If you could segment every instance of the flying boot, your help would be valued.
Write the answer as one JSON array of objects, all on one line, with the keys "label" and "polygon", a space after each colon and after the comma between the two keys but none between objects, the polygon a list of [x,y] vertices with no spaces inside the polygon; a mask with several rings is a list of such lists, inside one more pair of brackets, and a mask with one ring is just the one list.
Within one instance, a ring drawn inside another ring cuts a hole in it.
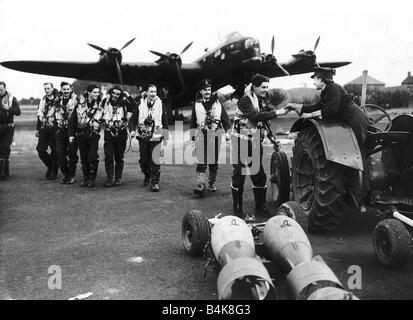
[{"label": "flying boot", "polygon": [[5,161],[4,159],[0,159],[0,180],[4,180],[6,179],[5,168]]},{"label": "flying boot", "polygon": [[193,190],[194,194],[199,194],[197,195],[203,196],[203,195],[206,190],[206,182],[205,184],[206,178],[206,174],[203,172],[198,172],[197,183],[197,185],[195,189]]},{"label": "flying boot", "polygon": [[60,182],[62,184],[66,184],[68,182],[69,178],[68,168],[67,165],[65,166],[60,168],[63,175],[63,177]]},{"label": "flying boot", "polygon": [[271,214],[265,206],[266,198],[267,187],[257,187],[253,186],[253,190],[255,202],[255,214],[258,215],[266,217],[271,217],[272,215]]},{"label": "flying boot", "polygon": [[59,168],[58,165],[57,161],[53,160],[55,161],[52,161],[51,166],[51,172],[48,178],[46,179],[51,180],[55,180],[57,179],[58,169]]},{"label": "flying boot", "polygon": [[66,182],[66,184],[73,184],[75,181],[76,168],[76,164],[69,164],[68,169],[68,178]]},{"label": "flying boot", "polygon": [[114,186],[120,186],[122,183],[122,176],[124,165],[124,163],[116,163],[115,166],[115,181],[113,183]]},{"label": "flying boot", "polygon": [[216,183],[217,173],[217,169],[213,169],[209,168],[208,185],[208,190],[211,192],[216,192],[217,190]]},{"label": "flying boot", "polygon": [[84,187],[88,185],[89,177],[90,179],[90,174],[88,165],[82,165],[83,179],[83,180],[80,184],[81,187]]},{"label": "flying boot", "polygon": [[105,182],[104,187],[109,188],[107,187],[112,187],[113,183],[113,178],[114,172],[113,163],[111,164],[109,164],[105,162],[105,166],[107,177],[106,181]]},{"label": "flying boot", "polygon": [[5,162],[4,169],[4,173],[6,177],[9,177],[9,160],[6,159]]},{"label": "flying boot", "polygon": [[149,185],[150,181],[150,172],[146,171],[147,172],[142,172],[144,173],[144,177],[143,186],[146,187]]},{"label": "flying boot", "polygon": [[243,186],[236,188],[231,184],[231,188],[233,200],[233,213],[237,216],[241,218],[243,217]]},{"label": "flying boot", "polygon": [[95,182],[97,174],[97,166],[92,165],[91,167],[90,165],[90,178],[87,183],[87,187],[89,188],[93,188],[95,186]]}]

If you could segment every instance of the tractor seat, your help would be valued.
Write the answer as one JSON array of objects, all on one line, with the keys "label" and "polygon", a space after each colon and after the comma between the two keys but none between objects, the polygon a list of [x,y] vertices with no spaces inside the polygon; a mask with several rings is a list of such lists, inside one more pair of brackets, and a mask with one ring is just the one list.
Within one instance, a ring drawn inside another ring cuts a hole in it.
[{"label": "tractor seat", "polygon": [[367,157],[382,150],[386,148],[398,147],[403,145],[407,145],[407,143],[411,135],[409,132],[401,131],[388,131],[390,132],[385,132],[371,133],[367,135],[364,146],[365,153]]}]

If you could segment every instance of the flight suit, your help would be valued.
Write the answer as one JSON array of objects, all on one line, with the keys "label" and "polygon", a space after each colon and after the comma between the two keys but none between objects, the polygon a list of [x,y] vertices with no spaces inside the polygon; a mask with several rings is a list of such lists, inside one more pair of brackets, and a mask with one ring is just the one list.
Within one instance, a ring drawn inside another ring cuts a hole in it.
[{"label": "flight suit", "polygon": [[57,158],[62,174],[64,175],[63,182],[67,183],[75,177],[76,167],[78,160],[77,149],[78,151],[78,144],[76,138],[73,143],[69,143],[68,125],[70,117],[77,105],[78,101],[75,94],[71,93],[70,97],[66,99],[62,96],[59,104],[56,108],[56,113],[55,111],[57,129],[56,132],[56,142]]},{"label": "flight suit", "polygon": [[19,116],[21,112],[17,99],[9,92],[6,91],[5,95],[0,98],[0,179],[5,180],[9,175],[9,159],[11,151],[11,146],[13,139],[14,133],[14,129],[15,125],[13,120],[14,116]]},{"label": "flight suit", "polygon": [[124,155],[126,147],[127,137],[127,128],[128,122],[126,113],[135,111],[136,103],[132,97],[126,97],[123,93],[120,98],[114,103],[111,100],[109,96],[103,100],[101,105],[104,111],[102,119],[105,128],[104,135],[105,168],[107,176],[107,182],[104,186],[108,186],[112,185],[113,176],[115,178],[114,185],[120,185],[124,166]]},{"label": "flight suit", "polygon": [[68,132],[70,137],[76,136],[78,143],[83,175],[83,182],[81,182],[80,186],[94,187],[98,169],[99,161],[99,156],[98,151],[100,136],[100,127],[103,114],[103,110],[100,105],[100,100],[93,101],[89,102],[86,94],[79,102],[69,120],[69,125]]},{"label": "flight suit", "polygon": [[229,117],[225,109],[218,100],[216,93],[207,101],[203,101],[201,97],[193,104],[190,129],[194,130],[192,139],[196,144],[196,150],[197,164],[196,171],[198,175],[197,187],[194,189],[194,193],[201,194],[205,191],[205,175],[207,167],[209,168],[208,183],[208,188],[212,191],[216,191],[216,180],[218,168],[218,161],[221,144],[222,134],[229,129],[231,125]]},{"label": "flight suit", "polygon": [[160,153],[154,153],[155,148],[165,139],[168,139],[167,132],[168,127],[167,118],[161,99],[158,96],[153,103],[149,102],[146,97],[143,97],[131,117],[129,127],[130,131],[135,131],[138,126],[138,133],[137,137],[139,141],[140,161],[140,167],[145,176],[145,184],[150,182],[152,187],[159,184],[160,176],[160,165],[159,161],[160,157]]},{"label": "flight suit", "polygon": [[[37,122],[36,129],[38,132],[38,143],[36,149],[41,160],[47,168],[46,177],[48,179],[56,179],[58,171],[58,167],[56,145],[56,131],[55,112],[59,102],[59,98],[57,90],[54,90],[52,98],[45,96],[42,99],[39,104],[37,116]],[[48,148],[50,148],[50,153],[48,152]]]},{"label": "flight suit", "polygon": [[231,137],[231,144],[232,148],[231,155],[233,166],[232,185],[231,185],[233,200],[233,209],[235,213],[242,216],[243,212],[243,194],[245,178],[248,168],[253,168],[249,175],[253,184],[253,188],[256,214],[263,215],[270,215],[265,206],[267,189],[266,185],[267,177],[262,163],[263,151],[262,143],[265,131],[263,127],[263,122],[277,118],[276,111],[272,111],[268,106],[266,98],[257,98],[250,89],[238,102],[236,114],[234,120],[233,133]]}]

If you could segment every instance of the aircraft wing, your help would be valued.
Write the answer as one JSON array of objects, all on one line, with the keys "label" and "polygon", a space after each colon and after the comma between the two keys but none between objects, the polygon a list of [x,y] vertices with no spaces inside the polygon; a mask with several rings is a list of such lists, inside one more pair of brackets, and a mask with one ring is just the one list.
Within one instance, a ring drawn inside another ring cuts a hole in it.
[{"label": "aircraft wing", "polygon": [[[282,67],[287,70],[290,75],[309,73],[314,71],[315,64],[305,60],[306,59],[294,59],[293,61],[286,63],[281,63]],[[269,61],[261,64],[258,68],[258,72],[262,74],[271,78],[278,77],[286,76],[283,70],[273,61]],[[338,61],[336,62],[322,62],[317,64],[322,67],[329,67],[336,68],[350,64],[352,62],[342,61]]]},{"label": "aircraft wing", "polygon": [[[25,72],[55,76],[65,77],[92,81],[114,83],[119,83],[115,64],[95,62],[43,61],[6,61],[0,63],[3,66],[12,69]],[[159,84],[169,83],[179,81],[175,66],[165,65],[160,65],[156,63],[123,63],[120,65],[123,77],[123,83],[128,85],[147,84],[153,82]],[[182,64],[181,69],[184,78],[192,78],[201,72],[201,67],[196,63],[190,64]]]}]

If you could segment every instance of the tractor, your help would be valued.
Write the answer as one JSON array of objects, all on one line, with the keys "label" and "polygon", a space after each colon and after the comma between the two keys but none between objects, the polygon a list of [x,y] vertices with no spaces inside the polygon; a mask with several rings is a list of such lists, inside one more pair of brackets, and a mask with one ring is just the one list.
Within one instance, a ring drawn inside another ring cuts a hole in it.
[{"label": "tractor", "polygon": [[271,161],[271,183],[273,187],[273,196],[276,206],[292,198],[302,206],[308,218],[308,227],[310,232],[329,231],[334,229],[339,223],[346,205],[364,213],[372,211],[381,216],[386,217],[377,224],[373,233],[373,245],[379,262],[388,267],[401,267],[407,263],[412,247],[412,236],[413,220],[407,216],[412,217],[413,205],[413,116],[406,114],[396,116],[392,119],[388,112],[377,105],[367,104],[362,107],[369,117],[370,123],[364,147],[361,149],[351,128],[340,121],[315,118],[298,119],[289,131],[296,134],[290,170],[285,152],[274,150]]}]

